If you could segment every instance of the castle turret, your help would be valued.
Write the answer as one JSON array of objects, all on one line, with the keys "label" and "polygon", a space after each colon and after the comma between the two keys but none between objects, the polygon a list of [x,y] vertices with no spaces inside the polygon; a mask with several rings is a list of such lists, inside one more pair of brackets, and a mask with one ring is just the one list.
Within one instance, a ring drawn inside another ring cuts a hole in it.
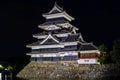
[{"label": "castle turret", "polygon": [[43,18],[44,17],[46,18],[46,22],[42,24],[41,23],[38,27],[43,30],[43,32],[36,34],[33,35],[33,37],[38,39],[38,41],[34,43],[27,45],[27,47],[32,49],[31,53],[28,53],[26,54],[31,56],[31,61],[75,61],[79,63],[80,64],[97,64],[97,61],[99,57],[100,53],[96,46],[92,43],[88,43],[83,40],[81,33],[79,33],[75,32],[79,30],[79,29],[71,24],[70,23],[74,18],[68,14],[67,15],[66,11],[55,3],[52,9],[47,13],[43,14]]}]

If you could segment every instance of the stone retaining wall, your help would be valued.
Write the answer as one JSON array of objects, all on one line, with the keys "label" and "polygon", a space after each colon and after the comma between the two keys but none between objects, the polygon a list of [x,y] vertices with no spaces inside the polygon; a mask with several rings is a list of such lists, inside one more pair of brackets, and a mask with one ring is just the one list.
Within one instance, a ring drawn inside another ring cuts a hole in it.
[{"label": "stone retaining wall", "polygon": [[23,70],[20,70],[22,71],[18,73],[17,77],[24,78],[24,79],[33,80],[32,78],[37,79],[43,78],[45,79],[49,78],[50,79],[71,79],[75,78],[73,79],[86,80],[99,80],[103,79],[108,80],[120,80],[117,78],[120,78],[120,65],[116,64],[102,65],[79,65],[74,62],[56,62],[52,63],[48,62],[43,63],[31,62],[26,66],[25,66]]}]

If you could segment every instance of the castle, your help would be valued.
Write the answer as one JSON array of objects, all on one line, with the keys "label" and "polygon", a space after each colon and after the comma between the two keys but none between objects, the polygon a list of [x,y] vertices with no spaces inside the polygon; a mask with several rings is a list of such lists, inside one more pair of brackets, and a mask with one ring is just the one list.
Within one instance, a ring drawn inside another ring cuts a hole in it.
[{"label": "castle", "polygon": [[46,18],[46,22],[42,24],[41,23],[38,27],[43,30],[41,33],[35,34],[34,33],[33,37],[38,39],[38,41],[34,43],[30,44],[27,45],[28,48],[31,48],[31,52],[26,54],[31,56],[31,61],[40,61],[38,62],[47,61],[53,61],[51,62],[60,61],[75,61],[79,64],[96,64],[100,63],[98,62],[100,54],[100,52],[96,46],[92,43],[89,43],[83,40],[81,33],[78,32],[79,29],[70,23],[74,18],[68,14],[67,15],[66,11],[55,3],[53,7],[49,12],[42,15],[42,16]]}]

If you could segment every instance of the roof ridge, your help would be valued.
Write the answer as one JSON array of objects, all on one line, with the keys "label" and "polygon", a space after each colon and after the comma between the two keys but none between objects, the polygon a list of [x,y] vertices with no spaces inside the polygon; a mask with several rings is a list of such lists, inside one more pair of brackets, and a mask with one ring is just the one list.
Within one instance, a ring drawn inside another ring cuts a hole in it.
[{"label": "roof ridge", "polygon": [[57,10],[59,12],[63,12],[63,8],[60,7],[57,3],[56,1],[53,7],[48,13],[50,14],[54,11]]}]

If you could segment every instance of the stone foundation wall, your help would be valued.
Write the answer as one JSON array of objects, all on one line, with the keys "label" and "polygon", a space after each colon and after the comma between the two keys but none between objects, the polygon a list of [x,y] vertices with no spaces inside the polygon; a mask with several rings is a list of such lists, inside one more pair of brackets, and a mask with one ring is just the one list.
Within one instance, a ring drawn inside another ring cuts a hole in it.
[{"label": "stone foundation wall", "polygon": [[18,73],[17,77],[30,80],[37,79],[43,78],[46,79],[50,78],[49,79],[49,80],[54,78],[55,79],[72,79],[87,80],[99,80],[103,79],[108,80],[118,80],[120,77],[120,65],[116,64],[102,65],[78,65],[77,63],[73,62],[53,62],[55,63],[47,62],[41,63],[35,62],[31,62],[26,66],[25,66],[23,70],[20,70],[22,71]]}]

